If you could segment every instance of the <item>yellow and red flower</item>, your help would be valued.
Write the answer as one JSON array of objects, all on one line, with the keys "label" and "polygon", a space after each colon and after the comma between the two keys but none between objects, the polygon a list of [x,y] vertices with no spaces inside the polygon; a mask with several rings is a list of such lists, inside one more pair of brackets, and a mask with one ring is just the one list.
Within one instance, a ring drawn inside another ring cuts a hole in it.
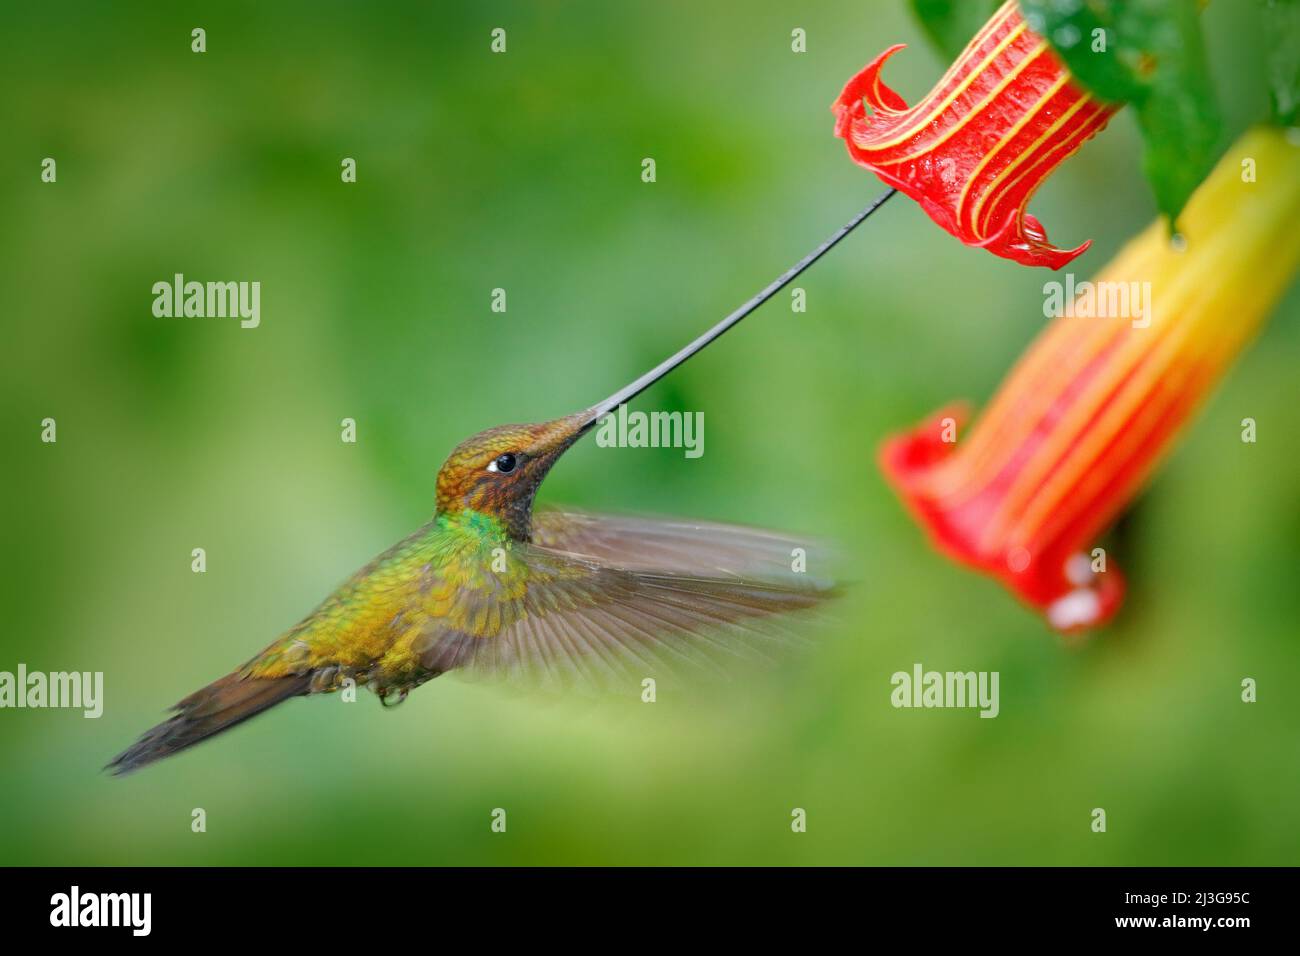
[{"label": "yellow and red flower", "polygon": [[1120,105],[1100,102],[1077,84],[1045,39],[1028,29],[1014,0],[1008,0],[971,42],[929,95],[909,109],[901,97],[882,82],[880,75],[885,62],[904,45],[889,47],[849,82],[834,105],[836,134],[844,139],[852,158],[919,203],[936,223],[962,241],[1024,264],[1060,268],[1088,248],[1088,241],[1069,251],[1052,247],[1040,222],[1025,210],[1031,196],[1051,172],[1104,126]]},{"label": "yellow and red flower", "polygon": [[[1088,289],[1146,288],[1144,311],[1133,295],[1119,313],[1097,318],[1095,309],[1071,308],[1055,319],[1024,354],[969,435],[951,441],[964,416],[960,406],[949,407],[911,433],[888,441],[880,453],[883,471],[938,547],[952,558],[994,576],[1064,632],[1104,623],[1120,605],[1124,584],[1113,562],[1093,556],[1095,541],[1140,490],[1200,402],[1263,323],[1300,263],[1300,151],[1275,127],[1246,133],[1193,195],[1180,219],[1181,241],[1173,244],[1161,219],[1131,241]],[[1242,176],[1246,161],[1256,176]]]}]

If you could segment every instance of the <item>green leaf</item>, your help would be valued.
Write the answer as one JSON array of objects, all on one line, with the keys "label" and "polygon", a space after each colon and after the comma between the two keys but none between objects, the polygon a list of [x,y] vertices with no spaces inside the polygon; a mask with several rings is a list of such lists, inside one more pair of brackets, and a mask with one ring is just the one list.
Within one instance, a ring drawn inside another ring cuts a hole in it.
[{"label": "green leaf", "polygon": [[909,0],[913,11],[931,41],[945,57],[951,60],[956,58],[985,23],[1002,5],[1001,0]]},{"label": "green leaf", "polygon": [[1170,229],[1186,201],[1212,167],[1219,151],[1222,128],[1210,78],[1198,13],[1198,0],[1019,0],[1029,27],[1045,37],[1064,61],[1075,79],[1100,99],[1133,103],[1144,140],[1143,168],[1161,210],[1169,217]]},{"label": "green leaf", "polygon": [[1295,0],[1264,0],[1264,21],[1268,46],[1268,60],[1267,67],[1271,96],[1273,121],[1283,126],[1295,126],[1300,120],[1300,3]]}]

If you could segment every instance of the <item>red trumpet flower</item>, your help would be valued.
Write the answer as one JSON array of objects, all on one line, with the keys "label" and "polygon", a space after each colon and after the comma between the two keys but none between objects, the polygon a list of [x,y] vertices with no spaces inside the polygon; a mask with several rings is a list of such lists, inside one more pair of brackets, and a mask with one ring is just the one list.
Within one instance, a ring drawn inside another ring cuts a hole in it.
[{"label": "red trumpet flower", "polygon": [[[911,433],[886,442],[881,454],[882,470],[940,549],[955,559],[996,577],[1062,632],[1101,624],[1117,610],[1124,588],[1118,571],[1094,541],[1139,492],[1196,408],[1267,317],[1300,264],[1300,152],[1278,128],[1266,128],[1246,134],[1191,197],[1181,217],[1182,244],[1171,243],[1162,219],[1131,242],[1094,282],[1081,284],[1079,297],[1066,305],[1020,360],[969,435],[958,435],[964,414],[960,406],[947,409]],[[1258,181],[1241,175],[1246,163],[1259,170]],[[1059,290],[1045,288],[1051,302]]]},{"label": "red trumpet flower", "polygon": [[912,108],[880,80],[883,64],[904,45],[889,47],[849,82],[834,105],[836,134],[844,139],[852,158],[919,203],[936,223],[962,241],[1024,264],[1059,268],[1087,249],[1089,241],[1069,251],[1052,247],[1040,222],[1025,211],[1030,197],[1053,170],[1105,126],[1120,104],[1101,103],[1077,85],[1046,41],[1027,27],[1014,0],[1008,0],[970,43],[932,92]]}]

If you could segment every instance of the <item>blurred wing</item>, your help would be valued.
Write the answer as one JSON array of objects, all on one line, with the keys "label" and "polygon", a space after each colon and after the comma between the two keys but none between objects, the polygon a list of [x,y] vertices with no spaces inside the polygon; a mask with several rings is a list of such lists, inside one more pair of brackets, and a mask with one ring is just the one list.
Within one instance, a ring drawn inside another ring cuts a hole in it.
[{"label": "blurred wing", "polygon": [[779,580],[805,577],[792,571],[797,551],[801,553],[808,569],[819,568],[825,563],[826,550],[819,542],[792,537],[760,529],[721,524],[631,516],[598,515],[580,512],[542,511],[533,517],[533,541],[541,547],[585,556],[604,566],[715,577],[754,577]]},{"label": "blurred wing", "polygon": [[[494,637],[443,627],[420,650],[420,666],[437,673],[458,670],[472,676],[516,680],[551,689],[594,689],[639,694],[644,678],[683,679],[703,673],[725,678],[742,663],[770,664],[780,659],[780,652],[800,643],[772,616],[806,613],[831,595],[831,590],[811,584],[713,577],[611,567],[532,545],[512,558],[527,563],[526,586],[510,607],[496,607],[506,624]],[[465,609],[469,618],[476,618],[475,609]]]}]

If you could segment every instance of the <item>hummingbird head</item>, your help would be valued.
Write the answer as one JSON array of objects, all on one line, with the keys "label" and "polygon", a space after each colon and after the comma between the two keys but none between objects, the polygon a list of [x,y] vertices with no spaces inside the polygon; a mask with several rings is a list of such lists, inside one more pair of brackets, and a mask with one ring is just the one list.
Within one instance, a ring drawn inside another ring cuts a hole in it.
[{"label": "hummingbird head", "polygon": [[485,430],[459,444],[440,468],[436,484],[436,507],[438,515],[452,515],[472,510],[498,519],[514,539],[527,541],[531,533],[531,512],[536,491],[554,463],[592,424],[592,414],[585,411],[543,423],[499,426]]}]

